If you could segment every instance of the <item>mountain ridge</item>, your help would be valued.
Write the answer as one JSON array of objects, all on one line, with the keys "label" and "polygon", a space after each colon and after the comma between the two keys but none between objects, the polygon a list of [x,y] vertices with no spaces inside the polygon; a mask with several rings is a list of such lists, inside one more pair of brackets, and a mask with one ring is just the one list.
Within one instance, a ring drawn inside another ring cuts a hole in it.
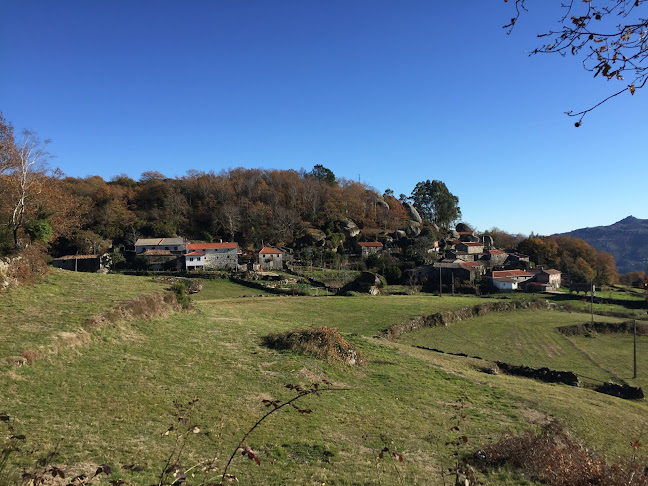
[{"label": "mountain ridge", "polygon": [[634,271],[645,270],[648,259],[648,219],[640,219],[630,215],[610,225],[604,226],[589,227],[577,229],[561,234],[582,239],[599,251],[607,251],[614,257],[619,273],[623,274]]}]

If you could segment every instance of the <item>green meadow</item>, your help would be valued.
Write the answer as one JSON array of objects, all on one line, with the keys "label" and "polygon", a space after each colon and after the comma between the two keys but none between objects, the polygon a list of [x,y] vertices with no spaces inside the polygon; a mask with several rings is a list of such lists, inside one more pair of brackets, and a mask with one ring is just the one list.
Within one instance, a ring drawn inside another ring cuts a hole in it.
[{"label": "green meadow", "polygon": [[[193,298],[194,310],[151,321],[134,321],[93,329],[91,342],[36,359],[29,367],[0,364],[0,411],[10,416],[13,426],[35,450],[34,455],[10,456],[12,472],[30,464],[38,454],[57,449],[56,463],[72,473],[94,471],[99,463],[112,465],[116,477],[144,485],[156,484],[175,443],[175,431],[164,433],[177,424],[174,404],[200,398],[181,430],[192,430],[182,451],[182,464],[193,467],[194,483],[199,484],[201,464],[212,459],[219,469],[212,474],[214,482],[244,433],[268,410],[262,400],[286,400],[296,396],[285,384],[305,386],[327,380],[333,389],[298,399],[298,407],[313,413],[301,413],[290,407],[278,411],[256,428],[245,441],[261,461],[260,465],[237,453],[230,470],[241,484],[351,485],[356,484],[445,484],[441,472],[452,465],[454,453],[469,454],[507,434],[535,429],[553,419],[559,419],[591,448],[609,458],[630,454],[629,441],[638,439],[648,420],[646,403],[625,401],[588,390],[481,372],[483,361],[430,352],[413,347],[412,343],[508,361],[576,371],[602,379],[618,376],[630,382],[624,356],[628,335],[562,339],[552,329],[557,325],[587,321],[587,314],[537,311],[483,316],[473,322],[464,321],[442,329],[426,329],[404,336],[395,343],[374,336],[396,322],[483,302],[470,296],[403,295],[338,297],[302,297],[274,296],[223,280],[209,280]],[[108,309],[113,302],[165,288],[149,278],[53,272],[44,283],[0,294],[0,326],[10,341],[0,343],[0,359],[29,349],[40,350],[57,332],[78,329],[89,316]],[[362,367],[324,361],[299,353],[269,349],[260,344],[266,334],[320,326],[334,327],[368,358]],[[485,484],[530,485],[533,481],[507,469],[479,472]],[[446,444],[458,435],[452,428],[458,424],[467,442],[457,447]],[[378,454],[385,446],[403,456],[402,463]],[[132,474],[120,466],[138,464],[143,470]],[[646,384],[645,368],[636,383]],[[458,422],[458,408],[466,415]]]}]

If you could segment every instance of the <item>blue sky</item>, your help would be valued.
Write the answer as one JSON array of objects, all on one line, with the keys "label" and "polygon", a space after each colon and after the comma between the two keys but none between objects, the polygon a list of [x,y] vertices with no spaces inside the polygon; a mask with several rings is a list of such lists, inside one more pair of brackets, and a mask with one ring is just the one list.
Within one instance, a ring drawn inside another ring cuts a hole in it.
[{"label": "blue sky", "polygon": [[156,170],[174,178],[189,170],[216,171],[237,167],[308,170],[322,163],[339,177],[363,181],[381,191],[388,189],[409,195],[418,181],[441,179],[458,198],[464,219],[481,231],[496,226],[510,232],[550,234],[588,226],[609,225],[629,215],[648,219],[648,183],[645,92],[619,97],[595,110],[578,130],[563,112],[588,108],[620,85],[591,77],[574,58],[526,55],[538,42],[536,37],[560,15],[559,0],[530,0],[530,9],[510,36],[501,28],[513,16],[512,6],[502,0],[465,0],[461,2],[357,0],[87,1],[3,0],[0,27],[0,110],[18,129],[29,128],[52,140],[53,163],[72,176],[99,175],[107,179],[123,172],[136,179],[146,170]]}]

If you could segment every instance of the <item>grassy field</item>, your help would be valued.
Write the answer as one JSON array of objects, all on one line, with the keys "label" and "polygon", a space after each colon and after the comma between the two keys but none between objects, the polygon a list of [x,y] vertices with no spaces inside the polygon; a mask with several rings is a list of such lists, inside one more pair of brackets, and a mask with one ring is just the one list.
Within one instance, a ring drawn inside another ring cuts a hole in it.
[{"label": "grassy field", "polygon": [[[250,289],[215,279],[194,299],[196,310],[159,320],[99,329],[88,347],[75,349],[54,358],[0,373],[0,410],[15,418],[15,427],[43,452],[58,446],[60,461],[78,472],[92,470],[99,463],[140,465],[144,470],[134,477],[135,484],[153,484],[173,447],[173,434],[163,434],[174,423],[173,402],[201,398],[187,426],[200,426],[183,451],[183,463],[189,465],[216,456],[221,467],[244,432],[266,411],[262,399],[286,399],[295,395],[284,387],[288,383],[306,385],[326,378],[341,390],[304,398],[300,406],[314,411],[303,415],[292,409],[282,410],[253,432],[246,443],[259,454],[261,467],[238,454],[231,470],[243,484],[291,484],[310,485],[397,484],[399,474],[404,484],[442,484],[440,469],[451,465],[454,449],[445,445],[452,436],[458,404],[465,400],[466,419],[459,426],[469,440],[460,452],[470,452],[508,432],[532,428],[554,416],[562,419],[595,449],[610,456],[625,453],[629,438],[636,439],[648,411],[644,403],[627,402],[586,390],[539,383],[526,379],[480,373],[476,361],[433,353],[411,347],[406,342],[392,343],[370,337],[392,324],[408,318],[479,303],[474,297],[395,296],[321,297],[246,297]],[[279,352],[260,346],[261,338],[269,333],[323,325],[335,327],[368,357],[368,365],[355,368],[285,351]],[[90,280],[105,277],[88,274],[89,282],[50,306],[75,308],[92,296]],[[32,311],[33,302],[8,294],[14,305],[5,308],[3,329],[21,314]],[[507,471],[497,471],[483,478],[487,484],[534,484]],[[402,464],[376,460],[378,453],[386,445],[404,456]],[[131,285],[130,279],[109,281],[120,300]],[[55,283],[60,287],[76,280],[75,274],[59,274]],[[133,287],[141,291],[152,282],[142,277]],[[56,317],[50,326],[63,327]]]},{"label": "grassy field", "polygon": [[68,272],[52,268],[43,283],[19,288],[0,294],[0,328],[2,332],[0,343],[0,370],[4,363],[1,358],[19,354],[26,349],[36,349],[50,343],[54,334],[77,330],[86,319],[109,308],[115,301],[128,299],[139,295],[163,290],[169,286],[147,278],[119,275],[109,275]]},{"label": "grassy field", "polygon": [[[639,336],[639,361],[641,372],[636,380],[632,380],[632,336],[624,334],[600,334],[593,337],[566,337],[555,329],[560,326],[587,324],[590,318],[588,314],[551,311],[530,311],[526,310],[506,313],[495,313],[467,320],[445,327],[428,328],[404,335],[400,342],[435,348],[454,353],[464,353],[482,358],[535,367],[547,367],[558,370],[572,371],[585,377],[603,381],[627,382],[639,386],[648,386],[648,336]],[[620,322],[616,317],[596,316],[597,322]]]}]

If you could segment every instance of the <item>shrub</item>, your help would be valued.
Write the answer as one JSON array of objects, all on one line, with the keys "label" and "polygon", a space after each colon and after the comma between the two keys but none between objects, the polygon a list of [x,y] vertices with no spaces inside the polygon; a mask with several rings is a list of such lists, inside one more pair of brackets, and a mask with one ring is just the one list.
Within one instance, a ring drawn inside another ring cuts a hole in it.
[{"label": "shrub", "polygon": [[[528,433],[508,437],[475,453],[474,457],[483,465],[494,466],[511,465],[531,477],[553,486],[587,486],[591,485],[608,486],[626,485],[631,486],[648,486],[648,479],[643,466],[634,457],[609,466],[603,458],[594,456],[583,444],[574,437],[561,424],[551,423],[543,428],[539,434]],[[630,444],[635,452],[641,444],[637,441]]]},{"label": "shrub", "polygon": [[186,287],[184,282],[175,282],[172,286],[172,290],[176,296],[176,299],[179,305],[181,305],[183,309],[189,308],[191,303],[191,298],[187,295],[186,291]]},{"label": "shrub", "polygon": [[336,361],[342,361],[348,364],[362,364],[366,363],[366,359],[362,353],[344,339],[335,328],[324,327],[305,329],[280,333],[274,333],[264,337],[263,342],[264,345],[277,350],[290,350],[309,354],[324,359]]}]

